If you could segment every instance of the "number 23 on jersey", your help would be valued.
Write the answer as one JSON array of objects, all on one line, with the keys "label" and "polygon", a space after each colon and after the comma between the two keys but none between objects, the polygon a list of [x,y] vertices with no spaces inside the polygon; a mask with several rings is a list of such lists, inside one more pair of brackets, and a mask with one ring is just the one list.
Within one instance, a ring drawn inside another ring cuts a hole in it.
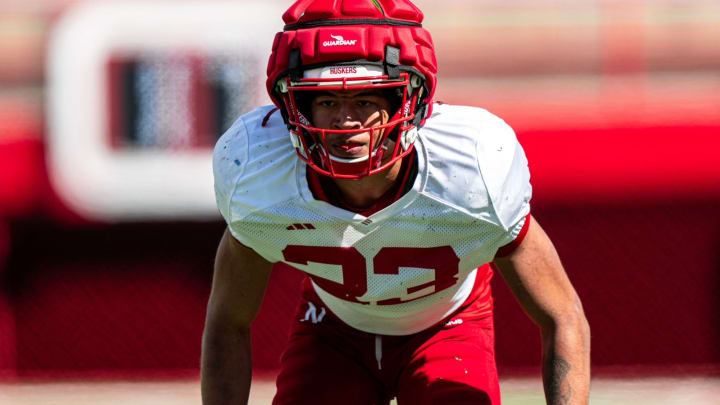
[{"label": "number 23 on jersey", "polygon": [[[399,275],[401,267],[426,269],[435,273],[432,281],[406,287],[404,292],[406,296],[428,288],[427,294],[404,299],[400,297],[387,298],[377,301],[376,305],[394,305],[415,300],[451,287],[458,282],[459,258],[450,245],[426,248],[411,247],[383,247],[372,259],[373,273],[380,275]],[[284,258],[288,263],[307,266],[311,263],[327,264],[340,266],[342,270],[342,283],[313,275],[309,275],[317,285],[327,292],[341,299],[362,304],[370,304],[370,302],[358,299],[367,293],[367,260],[355,247],[335,247],[288,245],[283,251]]]}]

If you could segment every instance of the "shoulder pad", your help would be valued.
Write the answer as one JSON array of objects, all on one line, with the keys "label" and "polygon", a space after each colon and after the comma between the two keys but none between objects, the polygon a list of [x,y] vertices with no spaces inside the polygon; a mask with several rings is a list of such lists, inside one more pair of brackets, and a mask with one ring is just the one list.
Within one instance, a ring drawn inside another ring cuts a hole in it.
[{"label": "shoulder pad", "polygon": [[433,113],[421,131],[430,163],[436,167],[428,182],[428,187],[434,187],[434,192],[446,196],[450,202],[466,208],[472,215],[484,217],[508,230],[529,212],[529,203],[531,191],[527,161],[523,150],[510,126],[501,119],[486,110],[474,107],[443,105],[436,104],[433,109]]},{"label": "shoulder pad", "polygon": [[213,166],[216,201],[219,209],[228,224],[241,219],[256,210],[286,199],[290,189],[297,193],[294,177],[294,170],[297,159],[287,131],[279,112],[274,113],[263,127],[263,121],[273,107],[268,106],[259,108],[239,118],[233,125],[217,142],[213,154]]}]

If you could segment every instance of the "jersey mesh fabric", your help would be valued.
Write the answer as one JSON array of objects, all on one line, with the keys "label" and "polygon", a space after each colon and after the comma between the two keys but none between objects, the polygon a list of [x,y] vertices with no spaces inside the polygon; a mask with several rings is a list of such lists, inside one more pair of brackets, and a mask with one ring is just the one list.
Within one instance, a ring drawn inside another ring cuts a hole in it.
[{"label": "jersey mesh fabric", "polygon": [[[411,334],[433,325],[460,307],[473,291],[476,268],[492,260],[497,250],[511,241],[521,228],[529,209],[529,187],[526,161],[512,131],[485,110],[443,107],[427,121],[417,142],[418,174],[412,189],[394,203],[367,218],[314,199],[308,187],[305,168],[294,155],[281,120],[271,119],[267,128],[261,128],[262,113],[255,115],[230,137],[246,137],[247,155],[247,161],[233,164],[233,153],[216,151],[215,167],[218,204],[226,202],[230,212],[223,213],[234,236],[272,262],[281,261],[309,274],[313,279],[318,295],[330,310],[350,326],[366,332],[391,335]],[[508,189],[521,191],[510,198],[502,193]],[[233,145],[222,138],[219,144]],[[297,227],[292,224],[310,224]]]}]

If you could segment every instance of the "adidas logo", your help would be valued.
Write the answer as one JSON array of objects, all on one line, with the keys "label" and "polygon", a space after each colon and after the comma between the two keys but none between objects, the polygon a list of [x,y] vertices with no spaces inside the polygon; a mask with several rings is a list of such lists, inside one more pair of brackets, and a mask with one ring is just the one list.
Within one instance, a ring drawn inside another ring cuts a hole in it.
[{"label": "adidas logo", "polygon": [[323,42],[323,46],[327,47],[336,46],[340,46],[355,45],[357,42],[357,40],[345,40],[342,36],[338,35],[332,35],[331,33],[330,37],[334,39],[334,41],[325,41]]},{"label": "adidas logo", "polygon": [[293,224],[285,228],[288,230],[314,230],[316,229],[313,225],[308,223],[304,224],[298,224]]}]

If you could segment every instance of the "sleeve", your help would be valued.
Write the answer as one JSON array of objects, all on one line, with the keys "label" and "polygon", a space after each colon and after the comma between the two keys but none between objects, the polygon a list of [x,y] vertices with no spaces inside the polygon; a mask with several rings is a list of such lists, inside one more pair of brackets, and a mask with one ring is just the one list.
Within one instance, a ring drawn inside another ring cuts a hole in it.
[{"label": "sleeve", "polygon": [[509,255],[516,249],[520,246],[528,230],[530,223],[530,214],[529,214],[519,222],[511,231],[510,235],[512,238],[512,240],[498,249],[494,257],[505,257]]},{"label": "sleeve", "polygon": [[243,121],[240,119],[224,134],[221,137],[216,144],[213,155],[213,164],[214,186],[217,207],[228,225],[232,223],[232,217],[231,202],[232,196],[244,171],[247,160],[247,151],[248,147],[247,134]]},{"label": "sleeve", "polygon": [[509,243],[517,237],[522,229],[526,218],[530,212],[530,201],[532,194],[528,164],[524,151],[511,127],[502,120],[493,116],[485,130],[483,141],[477,144],[478,163],[486,185],[497,221],[507,233],[505,244]]},{"label": "sleeve", "polygon": [[273,262],[279,260],[272,244],[267,224],[277,220],[277,214],[266,211],[296,195],[297,191],[291,187],[294,183],[295,151],[287,140],[287,132],[281,120],[277,119],[272,126],[262,127],[261,121],[271,107],[261,107],[239,118],[217,142],[213,152],[213,164],[214,186],[217,207],[228,226],[229,231],[236,240],[255,251],[267,260]]}]

